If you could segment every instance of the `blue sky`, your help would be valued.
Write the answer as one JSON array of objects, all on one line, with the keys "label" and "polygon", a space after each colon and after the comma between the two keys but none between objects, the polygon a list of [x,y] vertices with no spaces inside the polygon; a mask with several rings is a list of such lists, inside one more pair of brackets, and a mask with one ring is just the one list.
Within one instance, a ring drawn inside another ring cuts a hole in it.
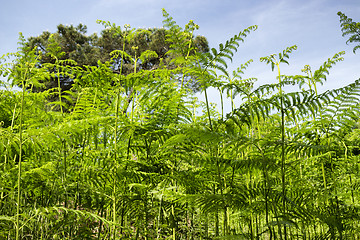
[{"label": "blue sky", "polygon": [[309,64],[314,71],[325,61],[336,53],[342,51],[346,51],[345,60],[337,64],[332,70],[322,90],[336,88],[349,84],[360,77],[360,51],[354,55],[352,51],[354,45],[346,45],[346,38],[342,37],[337,14],[340,10],[355,21],[360,22],[360,0],[220,0],[65,0],[61,1],[47,0],[30,1],[26,0],[2,1],[0,12],[0,55],[16,51],[19,31],[23,33],[25,37],[36,36],[46,30],[54,32],[58,23],[75,25],[82,23],[88,26],[88,34],[101,31],[104,27],[95,23],[97,19],[109,21],[121,26],[128,23],[133,27],[161,27],[163,18],[160,10],[164,7],[180,26],[184,26],[190,19],[194,20],[200,27],[197,34],[206,36],[211,47],[217,47],[219,43],[224,42],[231,37],[251,25],[258,25],[258,30],[250,34],[241,45],[230,66],[231,70],[250,59],[254,60],[243,77],[258,77],[258,84],[268,83],[276,81],[270,67],[260,62],[258,58],[280,52],[287,47],[294,45],[298,45],[298,50],[291,54],[288,66],[283,66],[282,73],[292,75],[299,74],[304,65]]}]

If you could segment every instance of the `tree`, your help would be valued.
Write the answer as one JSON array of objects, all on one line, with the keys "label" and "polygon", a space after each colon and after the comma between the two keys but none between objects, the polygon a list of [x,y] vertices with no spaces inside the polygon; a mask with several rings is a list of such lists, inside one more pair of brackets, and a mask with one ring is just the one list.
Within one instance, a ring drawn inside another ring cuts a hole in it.
[{"label": "tree", "polygon": [[347,44],[357,42],[358,44],[353,49],[354,54],[358,48],[359,50],[360,46],[360,22],[355,22],[350,18],[341,12],[338,12],[338,14],[340,18],[340,23],[342,34],[342,36],[350,35],[349,39],[346,42]]},{"label": "tree", "polygon": [[[175,57],[168,53],[171,49],[171,42],[168,42],[169,30],[162,28],[136,29],[130,29],[130,26],[126,25],[124,30],[119,28],[117,32],[112,28],[107,26],[105,22],[99,21],[107,27],[101,32],[99,37],[96,33],[89,36],[87,34],[87,27],[81,23],[75,27],[73,25],[65,26],[61,24],[57,26],[57,30],[54,34],[47,31],[36,37],[29,37],[26,43],[29,51],[36,47],[41,58],[39,67],[43,67],[48,64],[55,64],[62,60],[70,59],[75,61],[79,67],[90,66],[96,66],[100,63],[110,62],[114,72],[126,75],[134,72],[134,66],[133,62],[137,60],[136,71],[157,69],[160,65],[172,69],[178,67],[170,61]],[[60,86],[62,91],[70,89],[74,83],[73,78],[61,75],[49,80],[44,80],[44,85],[40,88],[33,88],[32,91],[42,91],[53,88],[58,87],[58,78],[60,78]],[[208,52],[209,50],[207,39],[203,36],[196,36],[191,42],[198,51]],[[110,54],[115,50],[122,50],[123,45],[125,54],[128,57],[123,58],[124,64],[120,64],[122,60],[119,54]],[[124,44],[125,36],[130,33],[134,35],[128,44]],[[147,51],[152,51],[147,59],[139,59],[139,56]],[[196,91],[196,83],[189,86]],[[57,70],[54,66],[52,70],[55,74]],[[63,65],[69,65],[66,61]],[[118,68],[122,66],[121,72]]]}]

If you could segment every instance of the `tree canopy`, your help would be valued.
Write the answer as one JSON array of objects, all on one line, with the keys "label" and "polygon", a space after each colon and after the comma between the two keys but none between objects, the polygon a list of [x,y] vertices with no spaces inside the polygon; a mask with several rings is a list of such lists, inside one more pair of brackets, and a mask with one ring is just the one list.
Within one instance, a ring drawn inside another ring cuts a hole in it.
[{"label": "tree canopy", "polygon": [[[169,39],[170,33],[168,29],[162,28],[136,29],[131,29],[129,25],[125,25],[123,30],[119,27],[114,29],[106,22],[98,21],[106,27],[99,35],[95,33],[87,36],[87,26],[83,24],[76,26],[71,25],[67,26],[61,24],[57,26],[57,31],[53,33],[45,30],[41,35],[34,37],[29,37],[25,43],[28,52],[37,48],[37,53],[40,57],[40,63],[39,67],[43,67],[47,64],[53,64],[58,61],[65,60],[72,60],[76,62],[79,67],[90,66],[96,66],[100,63],[109,62],[112,66],[113,72],[126,75],[135,71],[146,70],[153,70],[159,68],[160,66],[172,69],[178,67],[172,61],[174,54],[170,54],[173,47]],[[197,51],[208,52],[209,48],[207,40],[204,36],[198,36],[189,38],[184,31],[185,42],[189,42]],[[44,80],[44,85],[40,88],[33,88],[33,91],[41,91],[53,88],[57,86],[57,78],[48,80]],[[73,84],[73,79],[67,76],[56,76],[60,78],[62,91],[70,89]],[[190,86],[195,92],[198,88],[198,84],[194,81]],[[124,51],[125,57],[121,59],[120,51]],[[131,34],[132,36],[127,41],[126,36]],[[137,65],[133,65],[134,61],[136,61]],[[63,65],[69,65],[66,61]],[[120,61],[124,61],[122,65]],[[53,67],[52,71],[56,71]],[[128,43],[124,44],[126,40]]]}]

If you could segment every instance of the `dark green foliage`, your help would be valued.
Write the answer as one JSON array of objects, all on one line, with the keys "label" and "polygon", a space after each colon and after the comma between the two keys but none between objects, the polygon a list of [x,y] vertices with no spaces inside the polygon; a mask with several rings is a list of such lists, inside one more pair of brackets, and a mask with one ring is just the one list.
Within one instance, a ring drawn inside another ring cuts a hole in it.
[{"label": "dark green foliage", "polygon": [[[134,61],[137,62],[136,71],[143,70],[153,70],[162,67],[172,68],[176,67],[169,63],[174,57],[170,54],[172,50],[172,46],[167,39],[169,31],[163,28],[137,29],[131,29],[127,25],[123,31],[119,26],[115,29],[110,27],[108,22],[98,21],[108,28],[101,32],[99,36],[97,34],[87,35],[87,27],[81,23],[75,27],[73,25],[65,26],[61,24],[57,26],[57,30],[54,34],[47,31],[36,37],[31,37],[25,42],[29,50],[36,48],[40,57],[39,67],[47,68],[55,74],[49,78],[41,81],[45,84],[40,88],[33,88],[32,91],[42,91],[53,88],[57,86],[57,82],[56,78],[60,75],[61,87],[62,91],[69,90],[72,86],[75,78],[61,73],[57,74],[57,66],[53,65],[60,60],[73,60],[79,67],[84,68],[110,62],[112,69],[115,73],[120,73],[120,66],[122,67],[121,74],[126,75],[134,72]],[[205,37],[201,36],[196,36],[192,41],[194,47],[203,52],[208,52],[208,43]],[[126,52],[127,57],[122,60],[119,54],[114,53],[118,50],[122,50]],[[62,62],[62,65],[71,65],[71,63],[66,62]]]}]

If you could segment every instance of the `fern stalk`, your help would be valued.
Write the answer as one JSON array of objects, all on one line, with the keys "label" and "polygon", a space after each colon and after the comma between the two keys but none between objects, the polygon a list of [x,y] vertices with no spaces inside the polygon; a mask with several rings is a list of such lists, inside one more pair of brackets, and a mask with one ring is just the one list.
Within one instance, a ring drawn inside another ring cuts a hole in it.
[{"label": "fern stalk", "polygon": [[24,103],[26,86],[26,78],[31,69],[35,64],[37,60],[37,58],[36,57],[33,65],[29,64],[31,63],[25,62],[25,66],[26,68],[22,80],[21,78],[22,88],[21,101],[20,105],[19,134],[19,142],[20,140],[19,148],[19,152],[18,173],[17,185],[18,184],[17,194],[16,221],[16,240],[19,240],[20,234],[19,236],[20,226],[20,222],[19,216],[20,218],[21,202],[21,183],[22,165],[22,161],[23,153],[22,155],[23,147],[23,121]]},{"label": "fern stalk", "polygon": [[21,203],[21,183],[22,163],[22,158],[23,138],[23,112],[24,106],[25,86],[25,79],[27,71],[26,69],[22,83],[22,90],[20,110],[20,114],[19,133],[19,142],[20,140],[19,152],[18,173],[17,186],[18,184],[17,200],[16,229],[16,240],[19,240],[19,236],[20,224],[19,219],[20,215]]},{"label": "fern stalk", "polygon": [[117,180],[116,182],[118,165],[117,160],[118,142],[117,137],[118,139],[117,131],[118,133],[118,124],[120,96],[120,81],[121,77],[124,58],[125,43],[125,39],[124,37],[124,42],[122,47],[121,60],[119,79],[117,86],[116,100],[115,109],[115,115],[114,142],[114,161],[113,184],[113,188],[112,197],[113,201],[112,205],[113,221],[114,225],[113,226],[113,239],[115,240],[116,238],[116,228],[117,230],[116,224],[117,220],[116,207],[116,200],[117,202],[116,193],[116,188]]},{"label": "fern stalk", "polygon": [[[281,166],[282,186],[282,194],[283,214],[286,215],[286,190],[285,161],[285,113],[284,104],[283,93],[281,85],[281,83],[279,87],[279,92],[281,95],[280,103],[281,117]],[[279,82],[280,84],[281,82],[281,78],[280,65],[279,67],[280,62],[275,63],[277,66]],[[286,240],[287,238],[287,229],[285,224],[284,226],[284,239]]]},{"label": "fern stalk", "polygon": [[60,106],[61,114],[63,114],[62,100],[61,91],[60,75],[59,68],[57,71],[57,76],[58,74],[57,78],[58,86],[58,91]]},{"label": "fern stalk", "polygon": [[[276,65],[278,76],[279,84],[278,88],[280,100],[280,105],[279,109],[281,113],[280,127],[281,135],[281,156],[280,163],[281,167],[282,197],[282,214],[287,217],[286,200],[286,173],[285,164],[286,160],[285,153],[285,112],[286,110],[284,106],[284,93],[282,89],[282,83],[280,67],[280,63],[284,63],[289,64],[286,59],[290,57],[287,55],[298,48],[295,44],[294,46],[286,48],[283,52],[278,54],[278,60],[276,57],[277,55],[273,54],[267,57],[260,58],[260,61],[264,62],[271,65],[273,71]],[[284,239],[287,240],[287,229],[285,224],[284,227]],[[282,238],[281,228],[278,221],[280,240]]]},{"label": "fern stalk", "polygon": [[213,129],[211,118],[209,103],[208,99],[207,92],[206,88],[204,88],[204,92],[206,104],[208,118],[209,122],[210,130],[214,130]]}]

